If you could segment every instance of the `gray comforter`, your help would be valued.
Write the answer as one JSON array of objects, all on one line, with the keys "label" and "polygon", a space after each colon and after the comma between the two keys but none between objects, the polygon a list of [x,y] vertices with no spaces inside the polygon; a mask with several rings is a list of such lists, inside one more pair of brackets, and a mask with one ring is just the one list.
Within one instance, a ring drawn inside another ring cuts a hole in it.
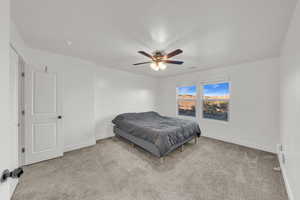
[{"label": "gray comforter", "polygon": [[142,113],[127,113],[118,115],[112,122],[119,128],[127,133],[156,145],[162,155],[168,152],[168,151],[172,146],[180,143],[194,136],[200,136],[201,132],[199,126],[195,121],[176,118],[162,116],[155,112],[146,112]]}]

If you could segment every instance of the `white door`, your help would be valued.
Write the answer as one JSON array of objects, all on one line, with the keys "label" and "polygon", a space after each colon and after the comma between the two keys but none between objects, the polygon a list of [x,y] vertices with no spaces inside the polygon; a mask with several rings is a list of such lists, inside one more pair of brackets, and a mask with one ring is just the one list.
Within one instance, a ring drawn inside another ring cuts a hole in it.
[{"label": "white door", "polygon": [[50,70],[52,68],[37,68],[26,65],[25,68],[25,164],[30,164],[41,161],[58,157],[63,155],[63,146],[62,123],[62,111],[61,84],[59,74]]}]

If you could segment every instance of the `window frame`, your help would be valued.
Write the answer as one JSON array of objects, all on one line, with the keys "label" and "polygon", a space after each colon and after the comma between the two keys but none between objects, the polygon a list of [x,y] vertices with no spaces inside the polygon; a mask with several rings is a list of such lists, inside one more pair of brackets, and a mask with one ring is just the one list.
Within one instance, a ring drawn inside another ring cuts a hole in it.
[{"label": "window frame", "polygon": [[[194,119],[197,120],[199,115],[198,113],[199,107],[199,100],[198,102],[199,96],[199,88],[198,84],[194,83],[196,82],[191,82],[191,83],[176,85],[176,89],[175,87],[176,93],[176,116],[182,118]],[[191,87],[189,86],[194,86],[196,87],[196,91],[195,108],[195,116],[181,115],[179,114],[178,103],[178,88],[183,87]]]},{"label": "window frame", "polygon": [[[203,120],[206,120],[218,122],[222,123],[226,123],[226,124],[230,122],[231,118],[231,105],[232,93],[231,84],[232,84],[230,80],[226,79],[220,79],[222,80],[212,81],[205,81],[200,83],[201,93],[201,97],[198,99],[201,99],[201,102],[198,103],[202,104],[198,107],[200,107],[199,111],[202,112],[198,115],[201,116],[202,121]],[[222,83],[228,83],[229,85],[229,95],[230,97],[228,103],[228,109],[227,120],[221,120],[209,118],[205,118],[203,113],[204,107],[203,109],[204,103],[203,105],[204,97],[204,86],[206,85],[215,84],[219,84]]]}]

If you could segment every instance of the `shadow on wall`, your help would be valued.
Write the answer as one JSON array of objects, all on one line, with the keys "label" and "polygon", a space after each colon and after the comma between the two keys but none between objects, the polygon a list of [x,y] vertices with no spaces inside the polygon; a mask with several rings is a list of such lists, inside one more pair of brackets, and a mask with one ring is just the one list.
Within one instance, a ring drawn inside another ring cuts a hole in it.
[{"label": "shadow on wall", "polygon": [[97,120],[96,118],[96,133],[95,131],[96,136],[96,140],[102,139],[114,136],[113,129],[113,125],[112,121],[115,117],[117,115],[110,115],[110,116]]}]

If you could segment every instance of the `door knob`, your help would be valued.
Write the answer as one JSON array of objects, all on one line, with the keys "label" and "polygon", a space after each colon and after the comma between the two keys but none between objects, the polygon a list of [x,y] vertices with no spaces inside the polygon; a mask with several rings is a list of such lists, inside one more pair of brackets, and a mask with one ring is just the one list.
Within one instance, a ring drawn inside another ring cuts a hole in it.
[{"label": "door knob", "polygon": [[60,115],[59,114],[58,119],[62,119],[62,116]]}]

